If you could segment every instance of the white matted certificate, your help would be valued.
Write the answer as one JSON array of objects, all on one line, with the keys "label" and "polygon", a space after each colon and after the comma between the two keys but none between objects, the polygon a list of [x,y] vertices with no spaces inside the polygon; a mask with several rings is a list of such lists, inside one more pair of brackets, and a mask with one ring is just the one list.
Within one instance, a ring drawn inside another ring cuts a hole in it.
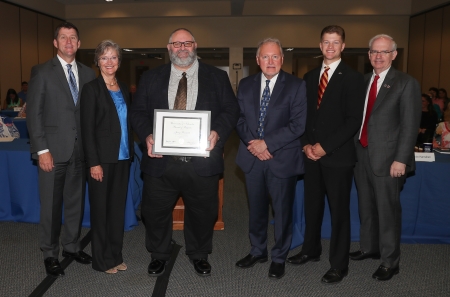
[{"label": "white matted certificate", "polygon": [[153,135],[154,143],[152,151],[153,154],[186,156],[198,156],[209,157],[209,151],[205,151],[209,146],[208,137],[210,133],[210,111],[182,110],[154,109],[154,128]]}]

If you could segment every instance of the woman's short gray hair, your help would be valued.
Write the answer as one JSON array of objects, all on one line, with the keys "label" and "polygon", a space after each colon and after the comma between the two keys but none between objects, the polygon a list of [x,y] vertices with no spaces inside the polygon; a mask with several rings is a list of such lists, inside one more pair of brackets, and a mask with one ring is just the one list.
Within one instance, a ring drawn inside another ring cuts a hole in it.
[{"label": "woman's short gray hair", "polygon": [[281,56],[284,56],[283,51],[283,50],[280,40],[276,38],[268,37],[270,38],[266,38],[258,43],[256,55],[257,58],[259,55],[260,50],[261,46],[267,43],[274,43],[278,45],[280,49]]},{"label": "woman's short gray hair", "polygon": [[120,66],[122,55],[121,49],[119,45],[111,40],[103,40],[103,41],[99,43],[95,50],[94,62],[97,67],[98,65],[98,61],[101,55],[103,55],[108,49],[112,49],[116,51],[118,58],[119,66]]}]

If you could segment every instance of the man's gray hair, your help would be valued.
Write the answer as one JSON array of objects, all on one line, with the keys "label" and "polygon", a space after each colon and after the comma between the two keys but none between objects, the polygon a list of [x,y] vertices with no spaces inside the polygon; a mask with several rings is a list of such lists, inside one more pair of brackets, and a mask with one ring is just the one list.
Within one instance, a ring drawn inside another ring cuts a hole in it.
[{"label": "man's gray hair", "polygon": [[192,39],[192,41],[196,42],[195,41],[195,38],[192,32],[189,30],[185,28],[179,28],[175,30],[170,34],[169,41],[168,43],[171,43],[172,42],[172,38],[173,34],[177,32],[182,30],[187,32],[191,35]]},{"label": "man's gray hair", "polygon": [[374,41],[381,38],[385,38],[391,40],[392,44],[392,49],[390,49],[395,51],[397,49],[397,45],[394,39],[390,36],[386,34],[379,34],[370,39],[369,44],[369,48],[371,49]]},{"label": "man's gray hair", "polygon": [[259,55],[260,50],[261,46],[267,43],[274,43],[278,45],[280,49],[281,56],[284,56],[283,51],[283,50],[280,40],[276,38],[268,37],[270,38],[266,38],[258,43],[256,55],[257,58]]},{"label": "man's gray hair", "polygon": [[111,40],[103,40],[103,41],[99,43],[95,50],[94,61],[95,65],[98,66],[98,61],[101,55],[103,55],[108,49],[112,49],[116,51],[117,52],[119,65],[120,66],[121,61],[122,57],[122,53],[119,45]]}]

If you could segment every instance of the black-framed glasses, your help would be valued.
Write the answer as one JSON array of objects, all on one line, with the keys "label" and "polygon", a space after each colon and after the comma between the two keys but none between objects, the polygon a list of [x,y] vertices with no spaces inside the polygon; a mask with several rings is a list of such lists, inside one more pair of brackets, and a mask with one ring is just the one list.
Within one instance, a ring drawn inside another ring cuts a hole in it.
[{"label": "black-framed glasses", "polygon": [[369,50],[369,52],[371,55],[375,55],[380,54],[381,56],[385,56],[390,53],[394,52],[396,50],[387,51],[389,50],[379,51],[373,50]]},{"label": "black-framed glasses", "polygon": [[173,47],[178,48],[180,48],[183,44],[186,47],[192,47],[195,42],[193,41],[187,41],[183,42],[174,42],[168,43],[173,45]]}]

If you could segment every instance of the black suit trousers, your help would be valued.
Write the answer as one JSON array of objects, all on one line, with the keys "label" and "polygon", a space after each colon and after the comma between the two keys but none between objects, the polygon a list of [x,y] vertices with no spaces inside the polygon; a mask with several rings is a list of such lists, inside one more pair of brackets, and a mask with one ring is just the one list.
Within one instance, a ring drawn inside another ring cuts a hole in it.
[{"label": "black suit trousers", "polygon": [[325,194],[328,198],[328,202],[330,209],[332,225],[329,260],[332,268],[337,269],[344,269],[348,267],[349,260],[348,256],[350,245],[350,194],[352,186],[353,174],[353,166],[343,167],[325,167],[318,161],[307,160],[305,163],[305,171],[304,180],[305,196],[304,202],[305,210],[305,238],[302,250],[304,254],[312,256],[318,256],[322,253],[321,238],[321,231],[325,202]]},{"label": "black suit trousers", "polygon": [[217,220],[218,212],[218,187],[219,175],[200,176],[196,173],[192,162],[184,162],[175,160],[169,155],[162,158],[168,158],[165,170],[161,177],[154,177],[144,173],[144,183],[143,198],[141,207],[142,217],[146,230],[146,248],[152,254],[152,258],[166,261],[170,259],[173,222],[172,212],[180,194],[182,195],[185,207],[184,214],[184,229],[186,252],[190,259],[206,259],[212,251],[212,241],[214,225]]},{"label": "black suit trousers", "polygon": [[40,247],[43,252],[44,259],[48,257],[58,258],[59,254],[59,245],[62,217],[62,209],[64,206],[64,232],[61,237],[61,243],[64,249],[68,252],[74,253],[80,251],[79,239],[84,210],[85,188],[86,181],[85,176],[85,166],[80,157],[81,149],[79,141],[75,141],[72,156],[67,162],[55,162],[53,170],[49,172],[45,172],[38,165],[39,171],[40,214],[39,233],[39,237]]},{"label": "black suit trousers", "polygon": [[122,160],[117,163],[111,163],[101,164],[103,171],[103,178],[102,182],[97,181],[91,177],[88,168],[88,180],[90,204],[90,213],[92,237],[91,246],[93,260],[92,265],[93,269],[100,271],[106,271],[122,263],[123,259],[122,254],[124,227],[125,212],[130,166],[130,160]]}]

